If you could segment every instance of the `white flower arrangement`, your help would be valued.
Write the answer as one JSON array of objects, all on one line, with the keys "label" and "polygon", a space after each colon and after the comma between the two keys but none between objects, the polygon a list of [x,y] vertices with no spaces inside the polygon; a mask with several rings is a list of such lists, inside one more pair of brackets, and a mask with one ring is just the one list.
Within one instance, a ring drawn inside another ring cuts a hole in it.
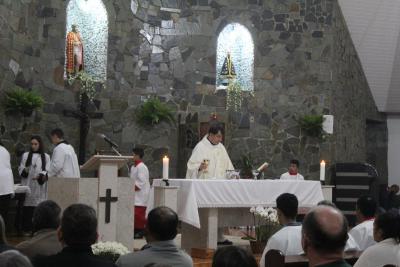
[{"label": "white flower arrangement", "polygon": [[250,213],[253,214],[255,228],[256,232],[256,236],[255,239],[257,240],[264,241],[268,240],[269,237],[279,229],[279,223],[278,219],[277,210],[271,207],[267,207],[257,206],[258,207],[253,207],[250,209]]},{"label": "white flower arrangement", "polygon": [[107,241],[105,242],[99,242],[92,245],[92,250],[93,254],[109,259],[114,262],[122,255],[124,255],[130,252],[123,244],[117,242],[113,242]]}]

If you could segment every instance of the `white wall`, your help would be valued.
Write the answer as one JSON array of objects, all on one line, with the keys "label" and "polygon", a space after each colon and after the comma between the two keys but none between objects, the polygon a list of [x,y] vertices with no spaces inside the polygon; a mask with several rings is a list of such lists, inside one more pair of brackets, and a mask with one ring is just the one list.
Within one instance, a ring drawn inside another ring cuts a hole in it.
[{"label": "white wall", "polygon": [[388,161],[389,185],[396,184],[400,185],[400,114],[398,115],[388,115],[387,124],[388,122]]}]

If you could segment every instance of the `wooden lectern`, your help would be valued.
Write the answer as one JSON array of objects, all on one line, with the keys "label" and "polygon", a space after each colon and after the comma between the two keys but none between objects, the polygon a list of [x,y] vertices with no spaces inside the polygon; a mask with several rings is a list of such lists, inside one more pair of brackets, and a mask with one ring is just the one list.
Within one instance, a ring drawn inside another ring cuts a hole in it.
[{"label": "wooden lectern", "polygon": [[118,177],[118,170],[126,166],[126,163],[133,158],[126,156],[104,155],[94,155],[85,164],[81,166],[81,170],[88,171],[98,170],[98,177],[86,178],[68,178],[50,177],[48,184],[48,198],[57,202],[62,209],[74,203],[83,203],[91,206],[96,210],[98,219],[98,225],[99,241],[116,241],[122,243],[131,250],[133,249],[134,211],[134,180],[128,177]]}]

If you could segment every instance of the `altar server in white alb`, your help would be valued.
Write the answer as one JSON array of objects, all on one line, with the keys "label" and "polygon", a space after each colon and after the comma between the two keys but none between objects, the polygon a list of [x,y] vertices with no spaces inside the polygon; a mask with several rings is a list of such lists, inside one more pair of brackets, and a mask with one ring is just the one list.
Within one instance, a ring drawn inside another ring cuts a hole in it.
[{"label": "altar server in white alb", "polygon": [[7,225],[8,211],[9,205],[12,197],[14,193],[14,182],[10,159],[10,155],[6,148],[5,148],[0,141],[0,214],[3,218]]},{"label": "altar server in white alb", "polygon": [[37,205],[43,201],[47,200],[47,182],[46,173],[50,166],[50,156],[44,152],[44,147],[43,142],[40,136],[36,135],[32,136],[30,141],[31,145],[30,151],[23,154],[18,171],[21,177],[21,184],[29,187],[31,192],[25,198],[23,210],[23,231],[28,233],[32,231],[32,219],[34,210]]},{"label": "altar server in white alb", "polygon": [[135,193],[134,222],[134,226],[135,238],[141,238],[144,236],[145,232],[144,233],[146,222],[146,209],[150,191],[149,172],[148,168],[143,162],[144,150],[140,148],[133,148],[133,158],[134,164],[131,168],[130,176],[135,182]]},{"label": "altar server in white alb", "polygon": [[51,141],[55,146],[52,154],[50,166],[48,173],[48,177],[57,177],[76,178],[80,178],[80,168],[76,154],[73,147],[69,143],[64,140],[64,132],[58,128],[51,131]]},{"label": "altar server in white alb", "polygon": [[219,123],[211,124],[208,133],[195,147],[187,164],[187,168],[186,179],[225,179],[227,170],[234,170],[234,167],[224,146],[222,143],[224,131],[223,126]]},{"label": "altar server in white alb", "polygon": [[304,180],[304,177],[298,172],[299,170],[299,161],[295,159],[291,159],[290,164],[288,172],[285,173],[280,176],[280,179],[283,180]]}]

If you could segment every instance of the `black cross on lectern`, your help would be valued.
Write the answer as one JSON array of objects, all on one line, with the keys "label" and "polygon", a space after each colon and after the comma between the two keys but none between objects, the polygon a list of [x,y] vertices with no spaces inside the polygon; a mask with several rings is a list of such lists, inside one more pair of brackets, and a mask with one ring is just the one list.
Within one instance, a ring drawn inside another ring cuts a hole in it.
[{"label": "black cross on lectern", "polygon": [[104,197],[99,197],[99,201],[101,202],[105,202],[105,222],[107,225],[110,221],[111,203],[112,202],[117,202],[118,200],[118,198],[116,197],[111,197],[111,189],[106,189],[106,196]]}]

